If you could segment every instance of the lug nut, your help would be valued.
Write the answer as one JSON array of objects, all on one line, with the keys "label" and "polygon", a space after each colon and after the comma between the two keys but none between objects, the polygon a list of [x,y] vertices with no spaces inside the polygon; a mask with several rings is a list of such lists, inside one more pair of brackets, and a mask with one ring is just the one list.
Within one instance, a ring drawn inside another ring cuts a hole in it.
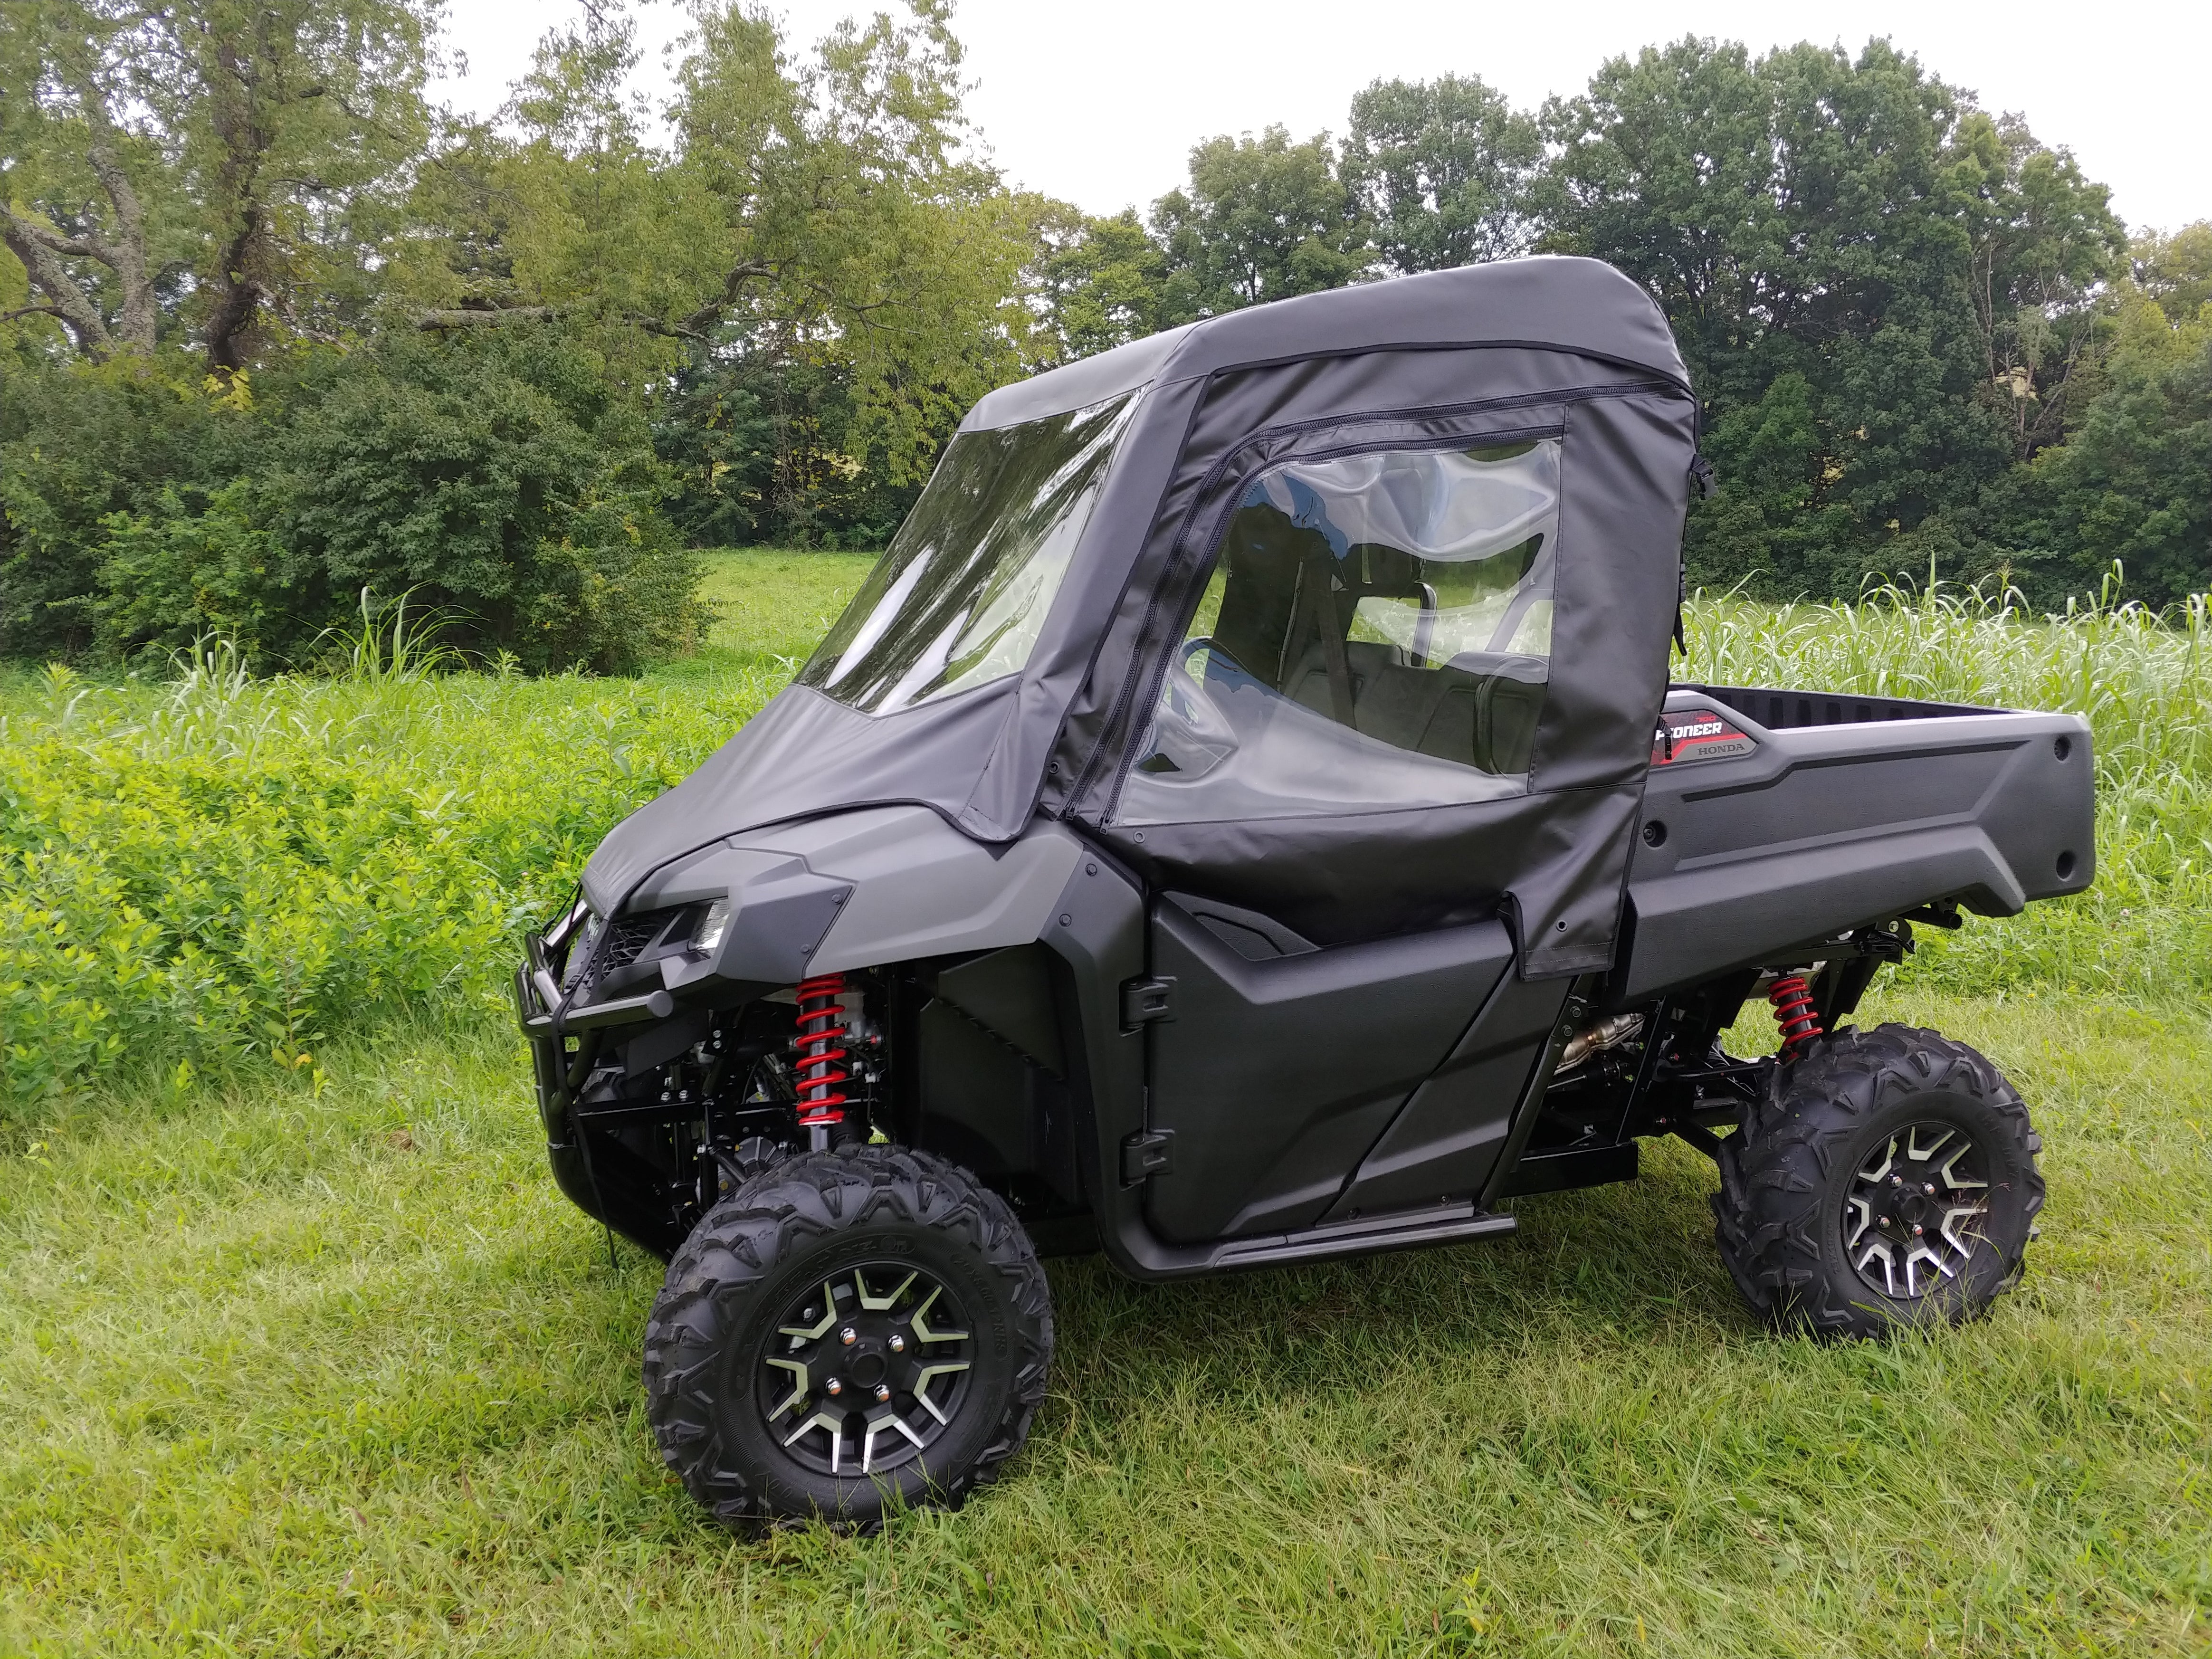
[{"label": "lug nut", "polygon": [[1901,1176],[1893,1175],[1892,1179],[1893,1186],[1899,1187],[1903,1186]]},{"label": "lug nut", "polygon": [[842,1385],[841,1379],[831,1377],[824,1384],[825,1392],[833,1396],[842,1394]]},{"label": "lug nut", "polygon": [[1892,1218],[1887,1215],[1883,1215],[1878,1218],[1878,1224],[1886,1227],[1890,1224]]},{"label": "lug nut", "polygon": [[1922,1225],[1916,1224],[1913,1228],[1913,1233],[1916,1237],[1923,1236],[1924,1230]]},{"label": "lug nut", "polygon": [[1936,1191],[1933,1183],[1928,1183],[1923,1186],[1923,1191],[1927,1195],[1933,1196]]},{"label": "lug nut", "polygon": [[889,1401],[891,1391],[886,1384],[878,1384],[874,1390],[874,1397],[880,1402]]},{"label": "lug nut", "polygon": [[889,1340],[889,1346],[893,1352],[902,1352],[905,1348],[905,1340],[902,1334],[893,1334]]},{"label": "lug nut", "polygon": [[857,1332],[854,1328],[847,1327],[841,1331],[841,1340],[846,1346],[853,1346],[857,1341]]}]

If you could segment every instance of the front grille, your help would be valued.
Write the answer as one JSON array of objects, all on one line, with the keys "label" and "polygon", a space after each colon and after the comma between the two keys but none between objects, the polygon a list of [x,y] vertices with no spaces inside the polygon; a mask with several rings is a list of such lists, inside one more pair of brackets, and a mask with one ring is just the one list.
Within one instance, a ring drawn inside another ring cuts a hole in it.
[{"label": "front grille", "polygon": [[663,911],[619,919],[611,924],[609,936],[602,950],[599,965],[601,973],[629,965],[650,945],[670,920],[671,912]]},{"label": "front grille", "polygon": [[611,975],[635,963],[684,911],[683,906],[615,919],[611,924],[595,921],[572,947],[565,981],[575,1002],[589,1002]]}]

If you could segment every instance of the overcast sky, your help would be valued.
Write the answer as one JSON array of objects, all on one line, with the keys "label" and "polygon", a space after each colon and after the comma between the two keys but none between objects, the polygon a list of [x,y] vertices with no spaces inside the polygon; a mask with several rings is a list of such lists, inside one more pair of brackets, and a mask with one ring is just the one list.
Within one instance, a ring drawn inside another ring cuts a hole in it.
[{"label": "overcast sky", "polygon": [[[1972,89],[1986,109],[2022,112],[2043,142],[2072,148],[2088,175],[2112,186],[2116,210],[2134,227],[2172,228],[2212,215],[2212,127],[2205,115],[2212,66],[2212,3],[2148,3],[2113,12],[2021,0],[2001,6],[1943,0],[1863,0],[1852,5],[1771,0],[1589,0],[1485,5],[1458,0],[1118,0],[1080,7],[1030,0],[959,0],[954,28],[967,47],[970,118],[1010,180],[1103,213],[1147,204],[1184,179],[1188,149],[1202,137],[1283,123],[1300,139],[1323,127],[1340,135],[1352,94],[1373,79],[1475,73],[1524,107],[1582,88],[1603,58],[1692,33],[1743,40],[1757,50],[1806,39],[1858,48],[1870,35],[1885,34],[1947,81]],[[545,27],[576,15],[575,0],[451,0],[449,40],[467,55],[470,74],[437,89],[460,107],[489,112]],[[663,46],[683,32],[684,14],[672,0],[650,0],[638,10],[647,56],[641,82],[656,92]],[[809,45],[843,15],[877,8],[842,0],[790,0],[779,9],[793,43]]]}]

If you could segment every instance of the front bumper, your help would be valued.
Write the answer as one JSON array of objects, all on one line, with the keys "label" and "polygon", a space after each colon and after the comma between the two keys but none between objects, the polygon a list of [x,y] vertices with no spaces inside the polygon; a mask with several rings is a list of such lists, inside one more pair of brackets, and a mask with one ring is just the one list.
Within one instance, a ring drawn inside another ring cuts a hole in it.
[{"label": "front bumper", "polygon": [[586,1038],[571,1053],[568,1039],[609,1028],[665,1018],[675,1012],[676,1000],[667,989],[572,1006],[573,992],[562,993],[544,937],[534,931],[525,937],[525,961],[514,973],[513,987],[519,1025],[532,1047],[539,1109],[550,1139],[559,1144],[568,1139],[567,1109],[593,1059],[598,1043]]}]

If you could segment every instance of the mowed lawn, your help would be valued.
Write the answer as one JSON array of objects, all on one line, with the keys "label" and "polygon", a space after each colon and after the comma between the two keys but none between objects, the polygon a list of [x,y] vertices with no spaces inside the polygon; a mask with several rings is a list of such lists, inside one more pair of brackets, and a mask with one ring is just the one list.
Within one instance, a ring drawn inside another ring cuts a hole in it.
[{"label": "mowed lawn", "polygon": [[[2051,1195],[2025,1283],[1975,1327],[1887,1344],[1825,1346],[1765,1333],[1744,1314],[1710,1245],[1711,1167],[1684,1146],[1650,1146],[1636,1184],[1515,1201],[1520,1232],[1482,1245],[1183,1285],[1137,1287],[1093,1259],[1051,1263],[1060,1334],[1051,1395],[1026,1453],[961,1514],[912,1516],[865,1540],[812,1529],[741,1541],[711,1528],[659,1466],[637,1389],[637,1342],[659,1264],[605,1240],[550,1184],[517,1036],[494,1011],[454,1005],[324,1047],[325,1087],[248,1068],[179,1090],[106,1085],[0,1133],[0,1654],[2160,1654],[2212,1647],[2212,1022],[2199,1002],[2144,1006],[2057,992],[1942,996],[1906,975],[1862,1015],[1935,1025],[1995,1056],[2036,1111]],[[660,676],[660,695],[799,654],[867,568],[864,556],[750,555],[718,557],[711,589],[731,608],[712,647]]]}]

